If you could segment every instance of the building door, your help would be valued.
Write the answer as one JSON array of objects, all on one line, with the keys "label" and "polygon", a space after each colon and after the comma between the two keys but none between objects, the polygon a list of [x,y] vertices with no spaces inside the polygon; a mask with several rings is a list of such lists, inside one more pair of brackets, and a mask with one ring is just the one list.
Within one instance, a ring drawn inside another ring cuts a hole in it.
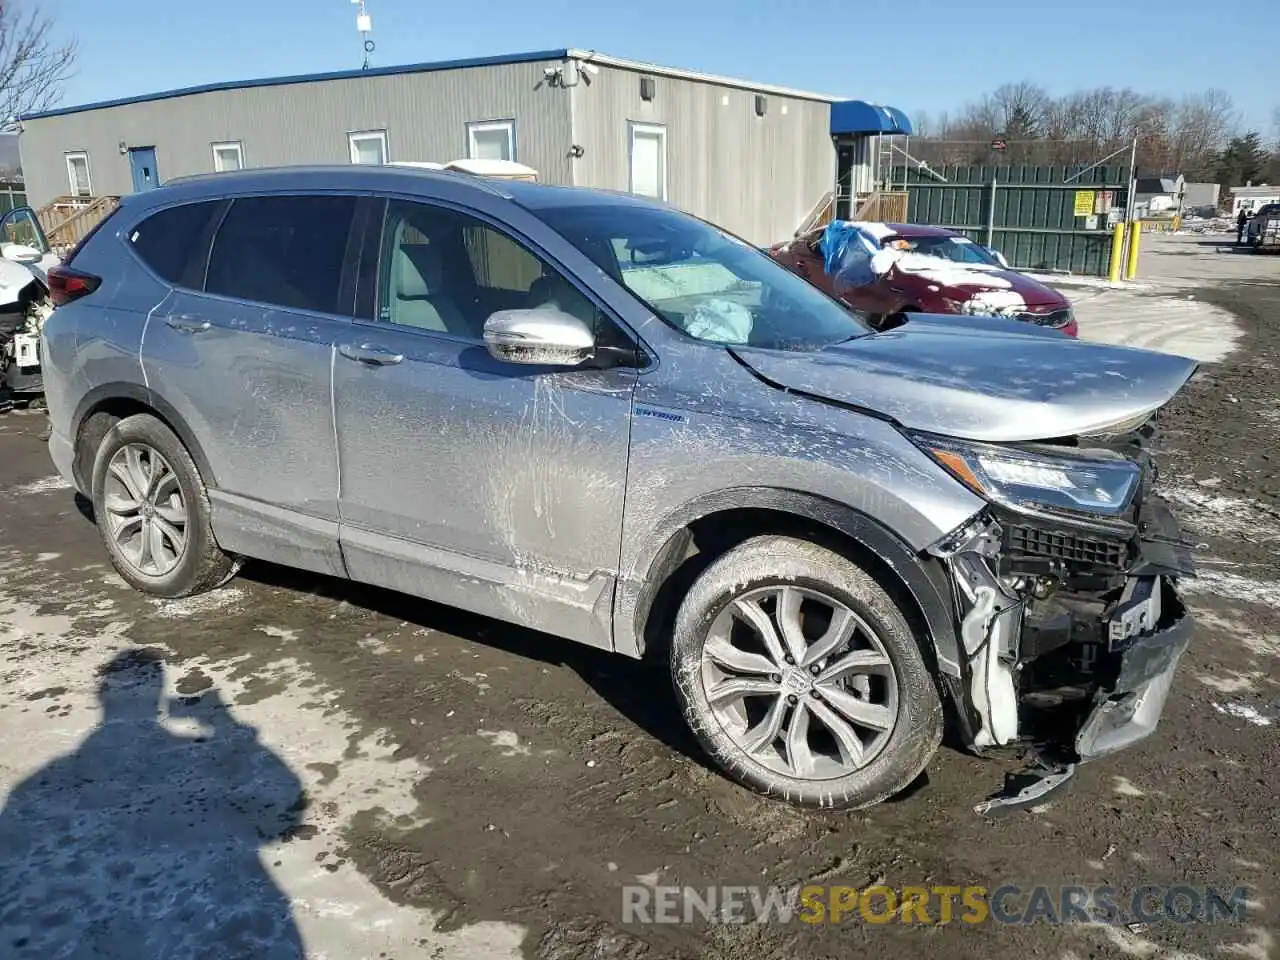
[{"label": "building door", "polygon": [[154,189],[160,185],[156,162],[155,147],[130,148],[129,156],[132,178],[133,192],[141,192]]},{"label": "building door", "polygon": [[667,199],[666,168],[666,127],[652,124],[629,123],[630,142],[629,146],[630,176],[629,190],[633,193],[662,200]]}]

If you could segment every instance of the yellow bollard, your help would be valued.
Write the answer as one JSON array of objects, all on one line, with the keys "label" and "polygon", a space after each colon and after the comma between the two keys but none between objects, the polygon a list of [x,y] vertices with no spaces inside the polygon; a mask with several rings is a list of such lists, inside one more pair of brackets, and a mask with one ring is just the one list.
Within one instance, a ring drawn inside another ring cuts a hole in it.
[{"label": "yellow bollard", "polygon": [[1138,266],[1141,231],[1141,224],[1133,221],[1130,225],[1129,236],[1129,247],[1127,255],[1125,274],[1125,280],[1131,280],[1135,278]]},{"label": "yellow bollard", "polygon": [[1108,280],[1113,283],[1120,281],[1122,271],[1125,228],[1123,223],[1117,223],[1114,227],[1110,254]]}]

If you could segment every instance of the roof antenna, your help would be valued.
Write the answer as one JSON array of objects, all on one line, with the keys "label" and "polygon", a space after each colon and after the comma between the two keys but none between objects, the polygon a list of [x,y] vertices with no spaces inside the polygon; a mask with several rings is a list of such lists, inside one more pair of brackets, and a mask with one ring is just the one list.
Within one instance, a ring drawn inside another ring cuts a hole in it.
[{"label": "roof antenna", "polygon": [[367,70],[370,66],[370,56],[375,49],[375,44],[371,37],[372,27],[372,19],[367,10],[365,0],[351,0],[351,4],[359,6],[356,21],[357,30],[363,38],[363,44],[364,58],[361,70]]}]

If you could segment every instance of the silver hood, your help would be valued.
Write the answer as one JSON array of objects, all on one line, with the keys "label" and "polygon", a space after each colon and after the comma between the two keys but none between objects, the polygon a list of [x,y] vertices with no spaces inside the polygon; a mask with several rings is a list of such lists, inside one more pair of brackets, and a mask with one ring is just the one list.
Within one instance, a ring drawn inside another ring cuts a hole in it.
[{"label": "silver hood", "polygon": [[893,419],[904,427],[973,440],[1012,442],[1105,432],[1111,427],[1154,411],[1170,400],[1188,380],[1198,364],[1189,358],[1133,348],[1090,343],[1042,332],[1013,320],[1003,323],[957,324],[954,317],[915,316],[902,327],[806,353],[733,346],[734,354],[757,373],[779,386],[821,398],[862,407]]}]

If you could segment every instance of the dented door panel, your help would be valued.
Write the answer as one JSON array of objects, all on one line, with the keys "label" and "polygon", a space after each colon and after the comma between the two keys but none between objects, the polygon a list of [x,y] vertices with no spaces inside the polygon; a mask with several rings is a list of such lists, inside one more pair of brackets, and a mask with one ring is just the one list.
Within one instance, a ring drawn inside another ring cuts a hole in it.
[{"label": "dented door panel", "polygon": [[337,454],[331,411],[330,372],[334,341],[349,327],[349,320],[175,289],[152,314],[147,329],[142,359],[148,387],[166,400],[187,425],[207,460],[217,467],[210,495],[216,532],[223,548],[326,573],[341,573],[337,542]]},{"label": "dented door panel", "polygon": [[341,476],[342,543],[350,576],[597,645],[606,644],[621,533],[634,369],[568,371],[505,363],[490,356],[482,344],[379,324],[364,324],[358,336],[404,359],[392,365],[366,364],[339,354],[334,366],[334,406]]}]

